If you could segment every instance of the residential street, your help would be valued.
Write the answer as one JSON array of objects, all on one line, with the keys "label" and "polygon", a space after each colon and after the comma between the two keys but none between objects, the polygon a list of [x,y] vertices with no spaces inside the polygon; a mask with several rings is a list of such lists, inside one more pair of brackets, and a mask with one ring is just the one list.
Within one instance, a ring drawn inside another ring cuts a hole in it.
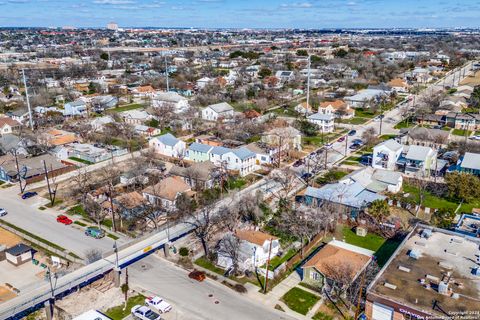
[{"label": "residential street", "polygon": [[150,293],[160,296],[173,305],[172,313],[177,317],[167,317],[171,319],[177,319],[234,320],[267,320],[294,319],[279,311],[267,307],[247,298],[219,283],[209,279],[200,283],[189,278],[186,271],[156,256],[150,256],[128,267],[130,286],[134,288],[141,288]]},{"label": "residential street", "polygon": [[42,211],[37,208],[41,205],[39,196],[24,200],[18,195],[18,190],[17,186],[4,189],[0,189],[0,207],[5,208],[9,213],[1,218],[14,225],[38,236],[53,243],[57,244],[83,258],[86,251],[93,248],[101,250],[102,252],[111,251],[114,242],[111,238],[107,237],[100,239],[95,239],[84,235],[84,231],[78,226],[74,224],[68,226],[61,224],[56,221],[56,215],[49,210]]}]

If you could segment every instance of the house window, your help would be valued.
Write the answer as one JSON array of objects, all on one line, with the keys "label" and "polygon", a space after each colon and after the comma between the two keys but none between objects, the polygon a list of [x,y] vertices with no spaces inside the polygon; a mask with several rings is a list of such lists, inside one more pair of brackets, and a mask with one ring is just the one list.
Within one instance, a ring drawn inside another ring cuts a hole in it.
[{"label": "house window", "polygon": [[316,281],[317,281],[321,278],[320,277],[319,273],[318,273],[314,271],[313,270],[310,274],[310,278]]}]

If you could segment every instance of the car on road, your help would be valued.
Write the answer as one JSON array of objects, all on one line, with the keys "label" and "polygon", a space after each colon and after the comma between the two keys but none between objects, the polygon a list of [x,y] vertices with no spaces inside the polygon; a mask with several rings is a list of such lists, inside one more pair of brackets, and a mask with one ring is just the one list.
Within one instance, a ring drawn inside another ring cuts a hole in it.
[{"label": "car on road", "polygon": [[337,142],[341,142],[346,141],[344,140],[346,139],[344,135],[342,138],[341,136],[338,140],[337,138]]},{"label": "car on road", "polygon": [[64,215],[58,215],[56,219],[56,221],[63,224],[68,225],[72,224],[73,221],[71,219]]},{"label": "car on road", "polygon": [[352,142],[352,144],[359,144],[359,145],[363,144],[363,141],[360,139],[354,139]]},{"label": "car on road", "polygon": [[480,140],[480,135],[475,135],[473,136],[472,136],[468,139],[475,140]]},{"label": "car on road", "polygon": [[294,162],[293,167],[298,167],[302,165],[303,163],[303,161],[302,160],[298,160]]},{"label": "car on road", "polygon": [[312,173],[307,173],[309,172],[302,174],[301,178],[304,180],[311,178],[313,176]]},{"label": "car on road", "polygon": [[160,315],[154,312],[146,306],[136,305],[131,309],[131,313],[134,318],[144,320],[161,320],[161,319]]},{"label": "car on road", "polygon": [[92,237],[96,239],[99,239],[104,237],[105,236],[105,232],[102,230],[96,227],[87,227],[87,228],[85,231],[85,235]]},{"label": "car on road", "polygon": [[362,146],[358,144],[353,144],[351,145],[350,145],[349,149],[354,150],[356,150],[360,148]]},{"label": "car on road", "polygon": [[0,208],[0,217],[5,216],[8,212],[7,213],[6,209],[2,208]]},{"label": "car on road", "polygon": [[188,274],[189,278],[196,280],[200,282],[204,281],[206,277],[205,272],[197,270],[194,270]]},{"label": "car on road", "polygon": [[333,143],[329,143],[325,144],[326,149],[327,148],[329,148],[333,147]]},{"label": "car on road", "polygon": [[348,132],[349,137],[350,136],[354,136],[356,134],[356,130],[352,130]]},{"label": "car on road", "polygon": [[163,299],[157,296],[153,296],[155,297],[147,297],[145,300],[145,305],[153,308],[161,313],[166,313],[172,310],[172,306],[167,302]]},{"label": "car on road", "polygon": [[36,196],[37,194],[37,192],[27,192],[25,193],[21,196],[23,200]]}]

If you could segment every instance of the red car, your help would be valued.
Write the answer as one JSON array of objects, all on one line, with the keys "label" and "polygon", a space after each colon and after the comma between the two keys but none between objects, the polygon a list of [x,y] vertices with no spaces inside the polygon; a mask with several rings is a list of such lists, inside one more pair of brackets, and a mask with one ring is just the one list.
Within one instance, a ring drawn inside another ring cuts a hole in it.
[{"label": "red car", "polygon": [[188,274],[189,278],[196,280],[200,282],[202,282],[206,277],[205,273],[202,271],[194,270]]},{"label": "red car", "polygon": [[64,215],[58,215],[56,221],[57,219],[57,222],[67,225],[68,225],[72,224],[72,220],[66,216]]}]

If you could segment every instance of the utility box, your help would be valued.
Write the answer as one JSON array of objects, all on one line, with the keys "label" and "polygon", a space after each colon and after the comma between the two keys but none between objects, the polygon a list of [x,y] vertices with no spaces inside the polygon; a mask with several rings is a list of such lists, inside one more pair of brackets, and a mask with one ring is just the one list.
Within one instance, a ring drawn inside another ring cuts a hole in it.
[{"label": "utility box", "polygon": [[366,228],[362,227],[356,227],[356,235],[363,237],[365,237],[366,236],[368,232]]}]

